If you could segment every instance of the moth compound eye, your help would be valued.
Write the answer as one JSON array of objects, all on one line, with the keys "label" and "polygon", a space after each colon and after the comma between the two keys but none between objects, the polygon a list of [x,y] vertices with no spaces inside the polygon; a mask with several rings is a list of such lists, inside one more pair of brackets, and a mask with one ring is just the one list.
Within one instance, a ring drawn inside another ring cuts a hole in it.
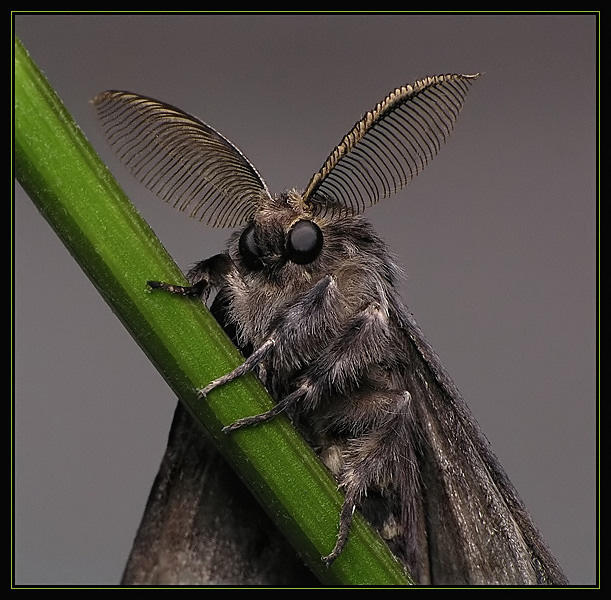
[{"label": "moth compound eye", "polygon": [[260,258],[261,253],[254,236],[254,225],[250,224],[241,234],[239,241],[239,251],[247,267],[252,270],[259,270],[263,268],[263,264]]},{"label": "moth compound eye", "polygon": [[322,232],[318,226],[313,222],[308,220],[301,220],[296,223],[289,232],[286,247],[286,257],[291,261],[297,264],[306,264],[310,263],[316,259],[320,253],[323,243],[323,237]]}]

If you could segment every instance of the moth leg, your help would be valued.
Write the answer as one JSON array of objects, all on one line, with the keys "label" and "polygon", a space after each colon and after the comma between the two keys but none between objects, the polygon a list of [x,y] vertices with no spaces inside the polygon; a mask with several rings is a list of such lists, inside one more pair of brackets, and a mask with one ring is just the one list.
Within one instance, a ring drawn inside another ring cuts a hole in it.
[{"label": "moth leg", "polygon": [[208,286],[208,282],[204,280],[198,282],[190,286],[176,285],[158,281],[150,280],[152,281],[147,281],[147,285],[152,289],[157,289],[186,297],[202,297],[206,294]]},{"label": "moth leg", "polygon": [[354,388],[369,369],[384,357],[388,340],[388,320],[384,309],[379,303],[374,301],[357,313],[343,332],[318,354],[300,380],[299,388],[304,411],[314,410],[322,399],[332,394],[347,393]]},{"label": "moth leg", "polygon": [[201,261],[195,264],[187,273],[187,279],[191,282],[190,286],[177,285],[153,280],[147,281],[147,285],[152,289],[165,291],[170,293],[187,297],[200,297],[204,300],[206,300],[211,289],[220,286],[230,271],[235,267],[232,260],[227,254],[222,253]]},{"label": "moth leg", "polygon": [[248,357],[243,363],[232,371],[212,381],[206,386],[198,391],[198,395],[203,398],[214,389],[244,375],[255,368],[268,354],[275,344],[274,338],[268,338],[265,342]]},{"label": "moth leg", "polygon": [[242,418],[229,425],[224,427],[222,431],[225,433],[229,433],[237,429],[258,424],[272,419],[292,405],[295,404],[300,397],[300,390],[297,391],[290,394],[273,406],[269,411],[260,414]]},{"label": "moth leg", "polygon": [[[243,418],[222,429],[227,432],[268,421],[288,408],[301,403],[305,410],[311,410],[335,386],[347,386],[360,370],[378,358],[378,353],[373,351],[371,341],[387,335],[386,322],[379,304],[375,301],[357,314],[345,333],[316,358],[296,389],[281,400],[271,409],[264,413]],[[286,340],[294,340],[299,334],[297,330],[302,329],[308,330],[303,317],[308,311],[302,311],[301,303],[292,309],[295,314],[278,325],[273,335],[265,345],[273,339],[279,349],[279,354],[284,355],[284,344]],[[330,278],[324,278],[302,301],[305,306],[311,306],[311,295],[316,295],[320,304],[325,305],[336,292],[336,288]],[[231,380],[255,366],[264,357],[257,350],[257,355],[249,365],[244,365],[209,385],[216,386]],[[297,318],[297,314],[301,314],[301,318]]]},{"label": "moth leg", "polygon": [[[344,463],[339,476],[339,487],[344,490],[345,498],[340,514],[338,534],[335,545],[330,554],[322,558],[328,566],[341,554],[348,540],[356,506],[362,509],[365,516],[377,528],[388,543],[397,543],[411,562],[415,550],[417,501],[420,496],[420,483],[417,457],[414,444],[417,437],[411,410],[411,394],[407,391],[388,391],[379,395],[369,396],[369,404],[374,405],[379,418],[368,415],[360,425],[366,426],[362,433],[349,439],[342,452]],[[379,506],[367,504],[372,492],[382,493],[390,503],[381,513]]]},{"label": "moth leg", "polygon": [[[292,348],[302,340],[306,344],[316,345],[317,341],[312,339],[313,332],[321,328],[321,314],[331,314],[329,309],[337,299],[338,291],[333,278],[328,276],[322,279],[307,292],[279,321],[268,338],[261,347],[253,352],[245,363],[230,373],[219,378],[200,391],[203,396],[216,387],[234,379],[253,369],[275,348],[273,356],[268,359],[274,369],[278,367],[276,361],[289,363],[293,360],[302,360],[292,356]],[[308,386],[299,386],[296,390],[281,400],[271,409],[264,413],[243,418],[222,429],[227,433],[243,427],[250,426],[270,420],[286,409],[299,401],[307,394]],[[324,320],[324,326],[329,326],[328,322]],[[328,321],[333,320],[330,315]],[[316,306],[316,310],[311,309]]]},{"label": "moth leg", "polygon": [[356,495],[353,490],[352,493],[346,493],[340,514],[340,520],[339,529],[335,545],[330,554],[321,558],[328,568],[342,552],[348,540],[353,519],[357,504],[356,499]]}]

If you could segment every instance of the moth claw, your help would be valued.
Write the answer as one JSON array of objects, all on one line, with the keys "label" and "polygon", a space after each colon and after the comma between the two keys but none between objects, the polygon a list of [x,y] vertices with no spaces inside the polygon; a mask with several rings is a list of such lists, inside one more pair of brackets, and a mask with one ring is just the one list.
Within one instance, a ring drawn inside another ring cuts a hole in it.
[{"label": "moth claw", "polygon": [[222,433],[227,434],[228,434],[237,429],[239,428],[239,426],[235,424],[238,422],[235,422],[222,428]]},{"label": "moth claw", "polygon": [[214,380],[207,385],[197,391],[197,394],[200,399],[205,399],[208,394],[216,388],[231,380],[227,375]]},{"label": "moth claw", "polygon": [[334,562],[337,557],[338,556],[333,553],[329,554],[329,555],[321,557],[321,559],[327,568],[329,568],[333,562]]},{"label": "moth claw", "polygon": [[197,390],[197,395],[199,399],[205,399],[207,395],[211,390],[210,384],[201,389]]},{"label": "moth claw", "polygon": [[218,387],[217,381],[215,380],[204,387],[198,390],[197,389],[197,394],[200,399],[205,399],[210,392],[217,387]]}]

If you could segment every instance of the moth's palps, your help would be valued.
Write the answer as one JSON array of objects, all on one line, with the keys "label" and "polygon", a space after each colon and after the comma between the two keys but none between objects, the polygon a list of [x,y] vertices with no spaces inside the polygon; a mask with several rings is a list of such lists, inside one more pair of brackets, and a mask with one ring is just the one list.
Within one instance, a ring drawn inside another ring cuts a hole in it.
[{"label": "moth's palps", "polygon": [[142,182],[166,201],[215,226],[241,227],[230,236],[226,252],[197,263],[189,272],[190,287],[149,281],[151,288],[206,298],[212,288],[218,292],[213,308],[248,357],[242,366],[199,390],[202,399],[215,388],[256,368],[277,404],[262,415],[248,415],[225,428],[225,432],[265,422],[281,412],[287,413],[335,476],[346,497],[339,517],[337,541],[324,560],[329,564],[339,557],[348,540],[353,512],[358,507],[420,584],[562,584],[565,578],[448,374],[398,295],[395,285],[399,272],[382,241],[361,214],[368,207],[405,186],[437,154],[453,128],[469,88],[479,75],[451,75],[433,76],[396,89],[362,117],[341,140],[301,192],[293,190],[273,195],[248,159],[215,129],[174,107],[129,92],[107,91],[95,99],[109,138],[123,161]]}]

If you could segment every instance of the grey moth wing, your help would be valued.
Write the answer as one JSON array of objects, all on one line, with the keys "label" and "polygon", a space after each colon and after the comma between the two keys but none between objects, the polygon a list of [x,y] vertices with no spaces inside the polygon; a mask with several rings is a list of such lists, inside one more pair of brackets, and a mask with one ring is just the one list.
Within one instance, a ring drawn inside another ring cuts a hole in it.
[{"label": "grey moth wing", "polygon": [[419,470],[422,480],[422,508],[426,525],[426,537],[420,542],[428,548],[428,562],[421,566],[423,578],[438,584],[452,584],[559,585],[567,583],[567,579],[542,538],[527,510],[458,390],[451,380],[411,314],[404,310],[402,327],[406,338],[405,350],[411,365],[408,384],[412,392],[414,416],[420,425],[419,432],[423,439],[419,447]]}]

